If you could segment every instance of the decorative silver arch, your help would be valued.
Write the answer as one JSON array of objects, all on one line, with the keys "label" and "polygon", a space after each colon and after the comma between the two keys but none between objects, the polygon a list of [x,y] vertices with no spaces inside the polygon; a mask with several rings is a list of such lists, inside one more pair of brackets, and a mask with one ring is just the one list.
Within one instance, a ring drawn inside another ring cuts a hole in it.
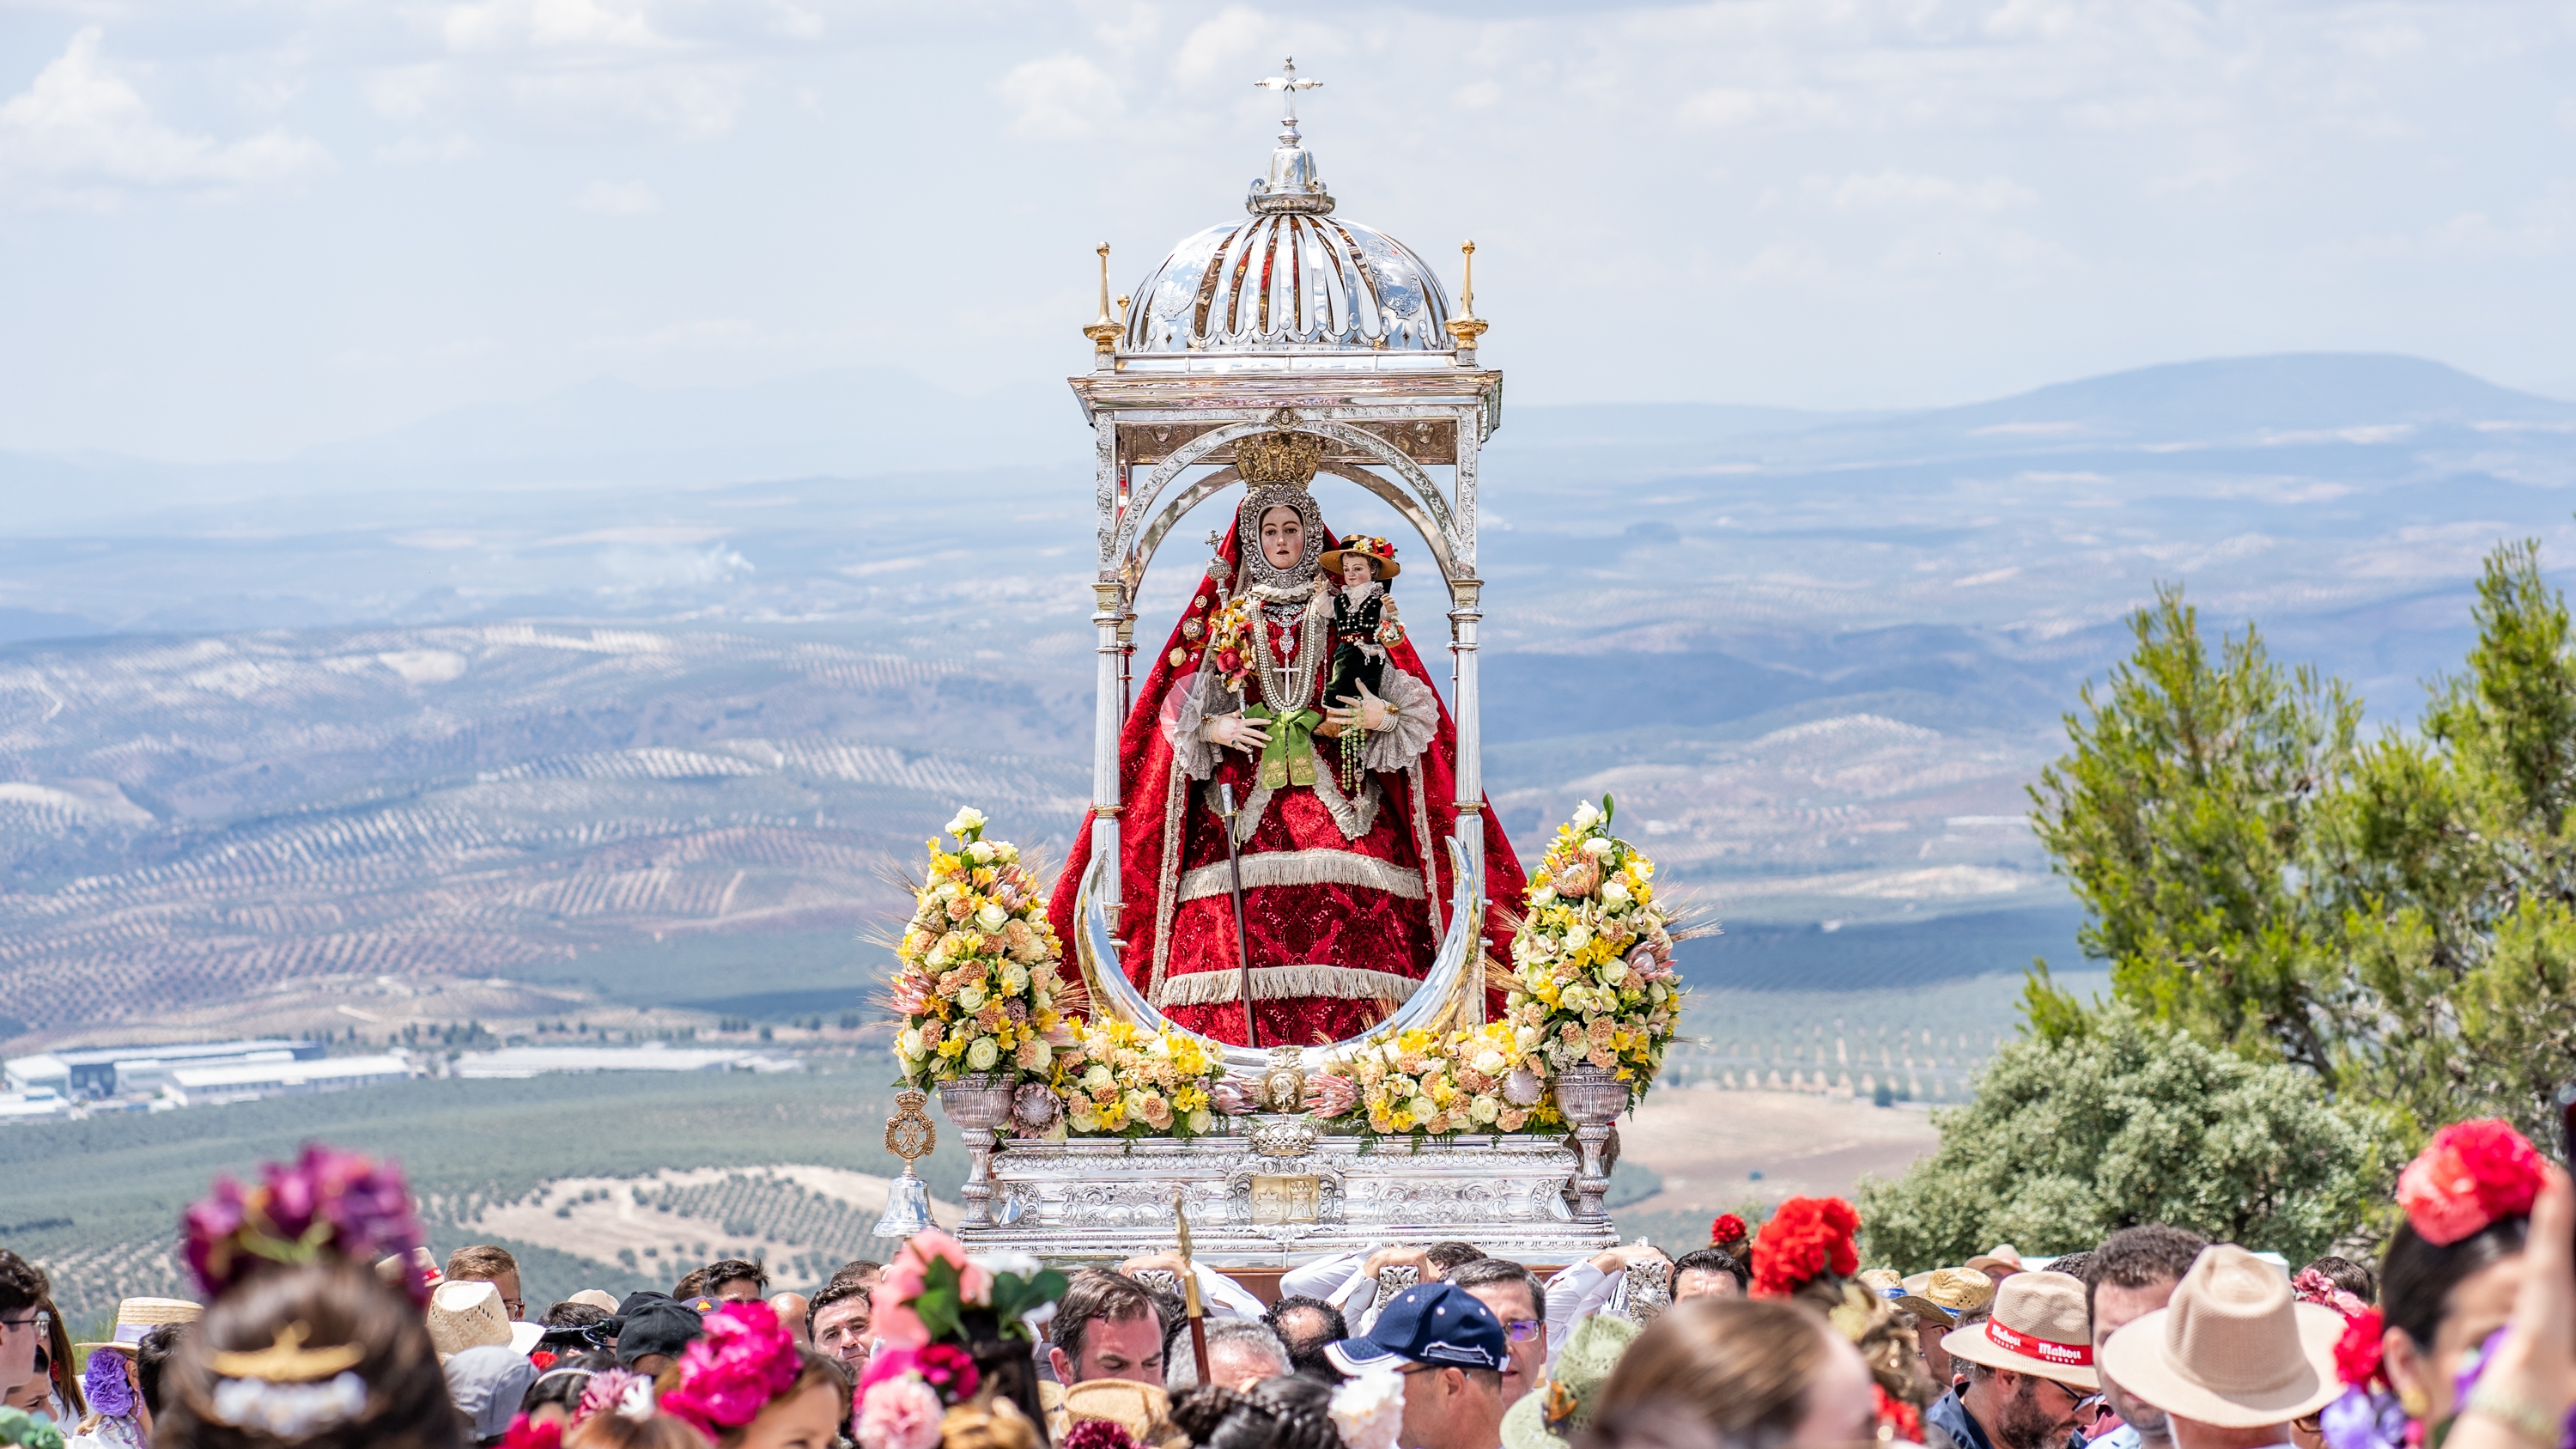
[{"label": "decorative silver arch", "polygon": [[[1389,499],[1432,539],[1446,575],[1455,579],[1454,560],[1473,556],[1460,537],[1448,503],[1435,480],[1407,454],[1381,437],[1347,424],[1298,416],[1292,409],[1282,409],[1268,418],[1232,423],[1193,438],[1162,460],[1139,487],[1130,486],[1125,508],[1114,529],[1103,537],[1099,565],[1106,576],[1136,551],[1140,519],[1149,515],[1159,495],[1174,479],[1215,450],[1240,438],[1283,430],[1317,435],[1362,453],[1402,478],[1408,499],[1384,492],[1385,479],[1352,478]],[[1318,468],[1351,478],[1339,468]]]},{"label": "decorative silver arch", "polygon": [[[1228,466],[1189,483],[1164,500],[1138,533],[1134,543],[1121,559],[1119,573],[1132,599],[1141,593],[1142,582],[1164,537],[1199,504],[1241,481],[1239,469]],[[1396,509],[1422,535],[1455,601],[1458,572],[1447,538],[1439,528],[1439,520],[1402,487],[1368,469],[1344,462],[1328,461],[1318,466],[1318,473],[1329,473],[1360,485]],[[1137,511],[1131,500],[1131,516]]]}]

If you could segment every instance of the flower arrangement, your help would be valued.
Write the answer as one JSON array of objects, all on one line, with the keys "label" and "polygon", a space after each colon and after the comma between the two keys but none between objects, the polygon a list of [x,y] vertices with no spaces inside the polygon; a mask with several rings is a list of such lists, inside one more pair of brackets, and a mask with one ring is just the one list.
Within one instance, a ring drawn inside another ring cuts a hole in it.
[{"label": "flower arrangement", "polygon": [[1327,1410],[1346,1449],[1396,1449],[1401,1431],[1405,1379],[1392,1368],[1379,1368],[1353,1376],[1336,1389]]},{"label": "flower arrangement", "polygon": [[1209,617],[1205,657],[1227,689],[1239,695],[1243,693],[1257,657],[1254,645],[1252,606],[1247,596],[1237,596],[1227,601]]},{"label": "flower arrangement", "polygon": [[874,1295],[879,1346],[872,1355],[855,1400],[854,1431],[862,1449],[938,1449],[946,1413],[992,1391],[967,1344],[978,1338],[1019,1341],[1023,1360],[1036,1336],[1030,1317],[1060,1297],[1069,1283],[1065,1275],[1022,1253],[1002,1253],[970,1257],[956,1240],[934,1228],[911,1236],[886,1267]]},{"label": "flower arrangement", "polygon": [[2440,1129],[2398,1177],[2396,1196],[2414,1230],[2430,1244],[2448,1247],[2503,1219],[2528,1216],[2542,1180],[2543,1158],[2529,1141],[2501,1118],[2459,1122]]},{"label": "flower arrangement", "polygon": [[1311,1085],[1318,1111],[1329,1118],[1347,1117],[1346,1129],[1363,1135],[1428,1137],[1470,1132],[1519,1132],[1532,1125],[1551,1126],[1561,1123],[1530,1050],[1536,1040],[1504,1021],[1442,1035],[1418,1028],[1368,1039]]},{"label": "flower arrangement", "polygon": [[1056,1089],[1066,1108],[1070,1131],[1085,1136],[1149,1136],[1196,1137],[1210,1130],[1214,1119],[1210,1110],[1221,1065],[1203,1040],[1173,1029],[1154,1034],[1125,1021],[1109,1021],[1081,1028],[1074,1044],[1059,1055]]},{"label": "flower arrangement", "polygon": [[801,1370],[801,1354],[790,1331],[767,1303],[755,1300],[726,1304],[703,1316],[703,1335],[688,1342],[679,1364],[677,1385],[658,1398],[659,1411],[686,1421],[714,1442],[727,1430],[749,1424],[770,1401],[793,1385]]},{"label": "flower arrangement", "polygon": [[1508,1021],[1530,1037],[1535,1054],[1556,1071],[1585,1065],[1615,1072],[1636,1102],[1659,1070],[1680,1013],[1682,991],[1671,967],[1673,942],[1668,913],[1655,899],[1652,860],[1609,830],[1616,804],[1606,795],[1597,809],[1587,801],[1558,832],[1530,883],[1514,938]]},{"label": "flower arrangement", "polygon": [[1067,989],[1058,971],[1063,950],[1046,916],[1046,898],[1013,844],[984,840],[987,818],[970,806],[959,811],[946,827],[958,848],[943,852],[937,840],[928,841],[929,875],[916,891],[916,912],[894,945],[901,964],[890,988],[890,1006],[904,1018],[894,1044],[905,1083],[949,1082],[968,1072],[1007,1071],[1013,1079],[1049,1079],[1055,1047],[1065,1040],[1057,1004]]},{"label": "flower arrangement", "polygon": [[1822,1278],[1846,1279],[1857,1272],[1859,1265],[1856,1241],[1861,1219],[1852,1204],[1841,1198],[1792,1197],[1784,1200],[1756,1235],[1752,1248],[1752,1297],[1783,1298]]},{"label": "flower arrangement", "polygon": [[[264,1163],[261,1183],[247,1188],[229,1175],[218,1176],[209,1197],[190,1206],[183,1216],[183,1255],[210,1301],[269,1264],[306,1264],[331,1256],[367,1264],[396,1254],[407,1259],[425,1240],[399,1168],[366,1156],[308,1143],[294,1164]],[[422,1274],[406,1273],[406,1288],[425,1306],[431,1284]]]}]

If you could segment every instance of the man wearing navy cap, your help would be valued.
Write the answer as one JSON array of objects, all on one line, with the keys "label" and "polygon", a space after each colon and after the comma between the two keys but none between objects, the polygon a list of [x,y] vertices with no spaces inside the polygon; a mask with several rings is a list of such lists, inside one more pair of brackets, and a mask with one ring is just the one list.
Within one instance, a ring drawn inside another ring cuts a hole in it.
[{"label": "man wearing navy cap", "polygon": [[1390,1368],[1404,1375],[1404,1403],[1398,1443],[1405,1449],[1500,1449],[1503,1413],[1503,1371],[1508,1363],[1507,1337],[1501,1323],[1481,1301],[1455,1284],[1435,1282],[1406,1289],[1385,1305],[1368,1335],[1327,1344],[1323,1351],[1336,1368],[1353,1375]]}]

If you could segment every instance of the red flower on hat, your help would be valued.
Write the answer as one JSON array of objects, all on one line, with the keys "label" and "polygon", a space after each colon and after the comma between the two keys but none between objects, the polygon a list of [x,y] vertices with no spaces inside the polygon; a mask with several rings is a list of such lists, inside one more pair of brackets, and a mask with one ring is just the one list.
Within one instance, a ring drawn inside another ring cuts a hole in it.
[{"label": "red flower on hat", "polygon": [[1722,1248],[1744,1241],[1748,1234],[1748,1230],[1742,1218],[1734,1213],[1723,1213],[1713,1221],[1710,1232],[1710,1244]]},{"label": "red flower on hat", "polygon": [[2396,1197],[2417,1234],[2438,1247],[2457,1243],[2501,1219],[2528,1216],[2542,1180],[2543,1159],[2529,1141],[2502,1119],[2480,1119],[2453,1124],[2440,1130],[2399,1176]]},{"label": "red flower on hat", "polygon": [[2381,1310],[2373,1306],[2350,1318],[2334,1348],[2334,1357],[2339,1381],[2348,1387],[2372,1391],[2384,1386],[2382,1358],[2385,1329]]},{"label": "red flower on hat", "polygon": [[1784,1297],[1829,1272],[1838,1277],[1848,1277],[1859,1269],[1855,1238],[1861,1221],[1855,1207],[1839,1197],[1817,1198],[1795,1197],[1785,1200],[1756,1236],[1752,1249],[1753,1297]]}]

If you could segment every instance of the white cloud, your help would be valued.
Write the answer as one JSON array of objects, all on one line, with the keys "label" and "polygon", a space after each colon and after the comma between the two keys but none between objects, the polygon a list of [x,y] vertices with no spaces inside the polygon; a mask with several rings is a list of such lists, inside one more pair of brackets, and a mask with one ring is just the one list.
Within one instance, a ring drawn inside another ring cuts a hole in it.
[{"label": "white cloud", "polygon": [[[328,161],[327,152],[313,140],[276,127],[230,143],[176,129],[157,120],[141,94],[102,62],[102,30],[92,26],[75,35],[61,56],[45,66],[28,89],[0,105],[0,184],[26,203],[107,207],[129,190],[140,188],[225,188],[280,181],[314,169]],[[15,178],[32,179],[33,185],[13,184]]]},{"label": "white cloud", "polygon": [[641,5],[610,0],[483,0],[447,8],[441,24],[448,45],[459,52],[502,48],[624,50],[669,48],[673,42],[656,30]]},{"label": "white cloud", "polygon": [[1718,129],[1736,129],[1760,126],[1795,129],[1832,121],[1841,113],[1840,101],[1830,93],[1812,89],[1750,89],[1721,87],[1703,90],[1682,100],[1674,115],[1686,125]]},{"label": "white cloud", "polygon": [[614,216],[635,216],[651,214],[660,210],[662,201],[646,183],[598,180],[591,183],[573,197],[571,203],[575,209],[594,214]]},{"label": "white cloud", "polygon": [[[1269,54],[1288,42],[1277,22],[1246,6],[1234,5],[1195,26],[1174,54],[1171,70],[1174,79],[1190,87],[1247,85],[1262,75],[1274,73],[1279,58]],[[1273,70],[1257,70],[1256,66],[1272,66]]]},{"label": "white cloud", "polygon": [[1945,208],[1991,213],[2033,205],[2039,200],[2034,191],[2007,178],[1995,177],[1971,184],[1939,176],[1885,171],[1872,175],[1852,174],[1839,179],[1809,176],[1804,184],[1808,192],[1840,210],[1899,208]]},{"label": "white cloud", "polygon": [[1000,82],[1001,93],[1015,110],[1013,133],[1029,139],[1073,139],[1091,136],[1101,121],[1119,116],[1126,109],[1118,89],[1111,77],[1086,56],[1063,54],[1026,62],[1012,69]]}]

